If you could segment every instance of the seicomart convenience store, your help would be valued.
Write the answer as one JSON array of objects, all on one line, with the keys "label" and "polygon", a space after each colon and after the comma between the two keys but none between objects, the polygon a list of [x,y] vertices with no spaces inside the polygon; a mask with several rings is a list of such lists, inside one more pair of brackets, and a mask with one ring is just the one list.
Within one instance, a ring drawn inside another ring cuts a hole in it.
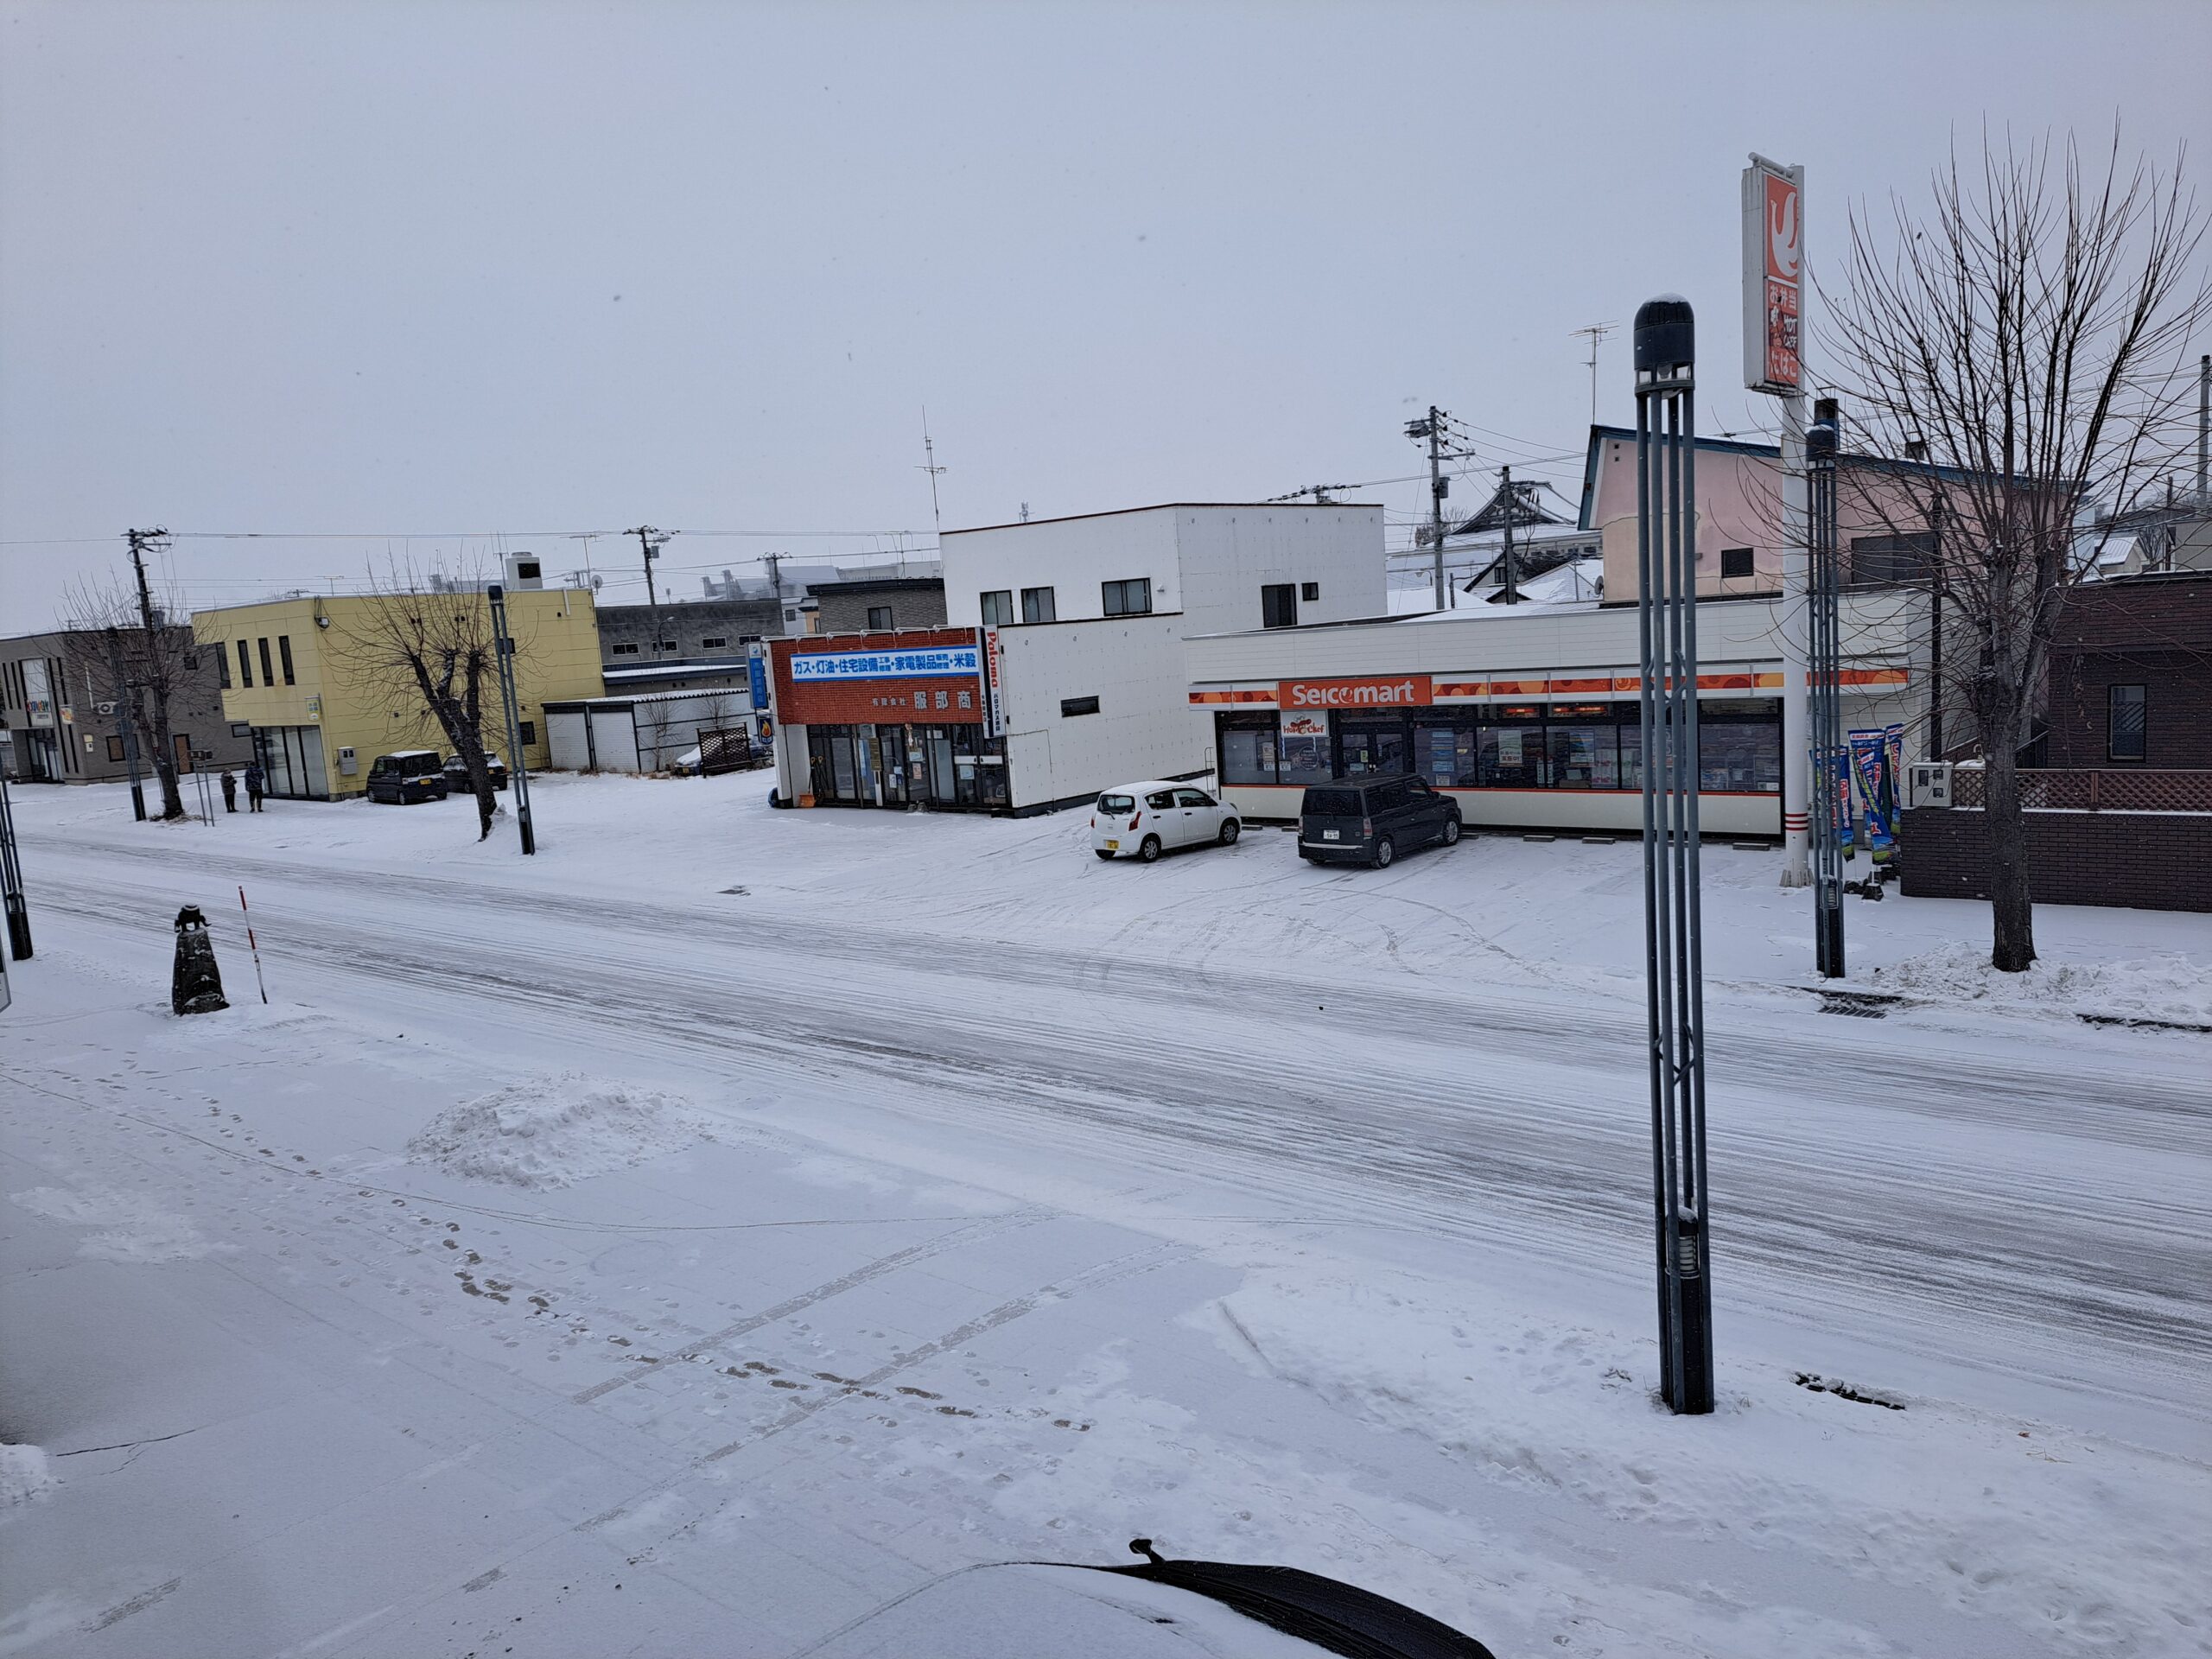
[{"label": "seicomart convenience store", "polygon": [[[1192,639],[1190,705],[1211,715],[1222,791],[1249,819],[1294,819],[1304,788],[1335,776],[1413,772],[1456,797],[1468,824],[1633,831],[1641,827],[1637,610],[1588,603],[1475,609]],[[1777,600],[1709,599],[1699,604],[1700,819],[1711,832],[1779,836],[1782,830],[1781,635]],[[1853,728],[1911,720],[1916,688],[1910,662],[1915,611],[1891,592],[1845,595],[1844,721]]]}]

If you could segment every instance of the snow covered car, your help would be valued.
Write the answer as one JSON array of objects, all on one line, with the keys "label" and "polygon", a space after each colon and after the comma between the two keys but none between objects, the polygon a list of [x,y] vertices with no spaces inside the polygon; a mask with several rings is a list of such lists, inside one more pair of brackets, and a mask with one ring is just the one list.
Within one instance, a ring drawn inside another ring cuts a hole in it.
[{"label": "snow covered car", "polygon": [[1203,789],[1165,780],[1147,780],[1106,790],[1097,798],[1090,822],[1092,849],[1100,860],[1131,857],[1154,862],[1164,852],[1188,847],[1234,844],[1242,831],[1237,813]]},{"label": "snow covered car", "polygon": [[[465,763],[461,756],[455,754],[446,759],[442,770],[448,790],[453,795],[473,793]],[[507,787],[508,774],[503,762],[496,753],[487,753],[486,756],[493,789],[499,790]]]},{"label": "snow covered car", "polygon": [[376,756],[371,768],[366,786],[367,798],[375,803],[401,804],[447,798],[450,791],[436,752],[430,750],[408,750]]}]

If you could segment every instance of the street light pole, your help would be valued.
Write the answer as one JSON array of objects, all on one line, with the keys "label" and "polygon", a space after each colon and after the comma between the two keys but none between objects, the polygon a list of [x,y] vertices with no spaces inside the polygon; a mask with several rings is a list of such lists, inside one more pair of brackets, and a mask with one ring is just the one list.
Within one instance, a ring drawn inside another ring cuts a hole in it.
[{"label": "street light pole", "polygon": [[1805,434],[1810,500],[1808,592],[1808,700],[1812,776],[1810,830],[1815,914],[1815,967],[1821,977],[1838,978],[1845,975],[1840,823],[1847,799],[1838,787],[1846,780],[1839,764],[1843,753],[1840,695],[1840,644],[1837,481],[1839,432],[1831,409],[1823,402],[1821,418]]},{"label": "street light pole", "polygon": [[536,849],[528,791],[528,775],[522,742],[513,660],[513,642],[510,635],[503,587],[495,583],[487,588],[495,639],[495,651],[507,737],[508,751],[512,760],[510,777],[514,790],[521,851],[525,855],[534,855]]},{"label": "street light pole", "polygon": [[1633,326],[1637,432],[1639,685],[1649,1054],[1662,1399],[1678,1415],[1711,1413],[1713,1404],[1707,1187],[1699,834],[1694,438],[1694,317],[1688,301],[1667,295],[1641,306]]}]

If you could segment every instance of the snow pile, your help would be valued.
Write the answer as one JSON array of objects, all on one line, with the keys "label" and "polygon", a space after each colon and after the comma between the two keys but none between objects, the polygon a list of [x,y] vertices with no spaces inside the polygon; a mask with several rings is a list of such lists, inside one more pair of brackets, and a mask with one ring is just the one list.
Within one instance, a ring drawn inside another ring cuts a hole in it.
[{"label": "snow pile", "polygon": [[0,1511],[37,1498],[57,1484],[48,1468],[46,1452],[33,1446],[0,1444]]},{"label": "snow pile", "polygon": [[617,1082],[569,1072],[524,1080],[452,1107],[435,1118],[406,1143],[411,1159],[457,1176],[532,1189],[560,1187],[714,1138],[706,1122],[678,1096],[628,1088]]},{"label": "snow pile", "polygon": [[1954,941],[1873,971],[1869,982],[1878,989],[1946,1001],[1980,1001],[1994,1006],[2077,1011],[2126,1018],[2145,1018],[2194,1023],[2212,1022],[2212,970],[2177,953],[2150,958],[2109,962],[2061,963],[2040,959],[2022,973],[2002,973],[1991,966],[1987,944]]}]

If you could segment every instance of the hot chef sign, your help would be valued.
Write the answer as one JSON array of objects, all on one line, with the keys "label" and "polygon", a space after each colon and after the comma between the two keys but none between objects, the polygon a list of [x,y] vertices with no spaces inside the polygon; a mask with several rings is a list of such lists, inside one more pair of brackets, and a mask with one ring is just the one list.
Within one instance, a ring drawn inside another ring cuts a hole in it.
[{"label": "hot chef sign", "polygon": [[789,661],[790,677],[794,684],[838,683],[852,681],[976,677],[982,668],[979,647],[969,645],[908,648],[880,651],[794,652]]},{"label": "hot chef sign", "polygon": [[1284,680],[1279,683],[1277,695],[1278,709],[1287,713],[1297,711],[1386,709],[1432,704],[1431,678],[1426,674],[1382,679]]}]

